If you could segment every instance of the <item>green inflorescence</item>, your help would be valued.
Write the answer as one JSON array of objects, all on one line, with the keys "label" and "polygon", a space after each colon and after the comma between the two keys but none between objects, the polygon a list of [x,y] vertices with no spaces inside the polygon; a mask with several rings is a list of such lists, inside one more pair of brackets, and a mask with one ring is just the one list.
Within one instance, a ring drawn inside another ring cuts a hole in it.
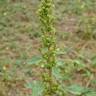
[{"label": "green inflorescence", "polygon": [[55,84],[53,78],[52,74],[52,70],[53,68],[56,64],[56,48],[57,50],[56,43],[56,32],[54,26],[54,18],[53,11],[54,5],[53,0],[41,0],[41,5],[38,11],[39,11],[39,18],[41,23],[40,26],[41,24],[42,38],[42,43],[43,41],[42,45],[41,52],[43,58],[45,62],[44,63],[44,67],[45,71],[42,75],[43,81],[45,83],[46,87],[46,89],[44,93],[44,96],[53,96],[53,95],[58,88],[58,85],[55,81]]}]

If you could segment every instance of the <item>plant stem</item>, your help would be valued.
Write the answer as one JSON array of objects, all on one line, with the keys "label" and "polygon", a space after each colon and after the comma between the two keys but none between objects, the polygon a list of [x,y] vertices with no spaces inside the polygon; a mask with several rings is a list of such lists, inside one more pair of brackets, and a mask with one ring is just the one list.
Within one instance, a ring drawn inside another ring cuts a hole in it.
[{"label": "plant stem", "polygon": [[52,96],[54,92],[54,87],[56,87],[54,81],[53,82],[52,70],[53,68],[56,64],[56,35],[55,37],[56,33],[54,29],[54,25],[53,27],[54,23],[53,12],[53,0],[41,0],[41,5],[39,11],[39,15],[41,23],[42,39],[42,46],[41,53],[44,60],[44,69],[47,70],[43,75],[43,80],[46,86],[47,86],[46,88],[46,92],[45,90],[44,96]]}]

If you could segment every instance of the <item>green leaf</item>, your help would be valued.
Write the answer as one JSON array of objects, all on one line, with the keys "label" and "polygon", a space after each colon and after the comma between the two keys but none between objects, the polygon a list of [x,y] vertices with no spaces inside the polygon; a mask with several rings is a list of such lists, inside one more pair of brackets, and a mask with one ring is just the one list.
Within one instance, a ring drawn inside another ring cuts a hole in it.
[{"label": "green leaf", "polygon": [[77,66],[78,71],[79,70],[86,67],[86,66],[82,60],[81,60],[78,59],[74,60],[74,64],[76,68]]},{"label": "green leaf", "polygon": [[18,65],[22,64],[22,60],[19,60],[19,59],[15,61],[15,64]]},{"label": "green leaf", "polygon": [[61,67],[59,66],[63,66],[64,68],[65,62],[61,60],[58,60],[56,64],[56,66]]},{"label": "green leaf", "polygon": [[32,59],[27,60],[27,64],[31,65],[35,64],[39,64],[41,62],[42,58],[41,56],[33,56]]},{"label": "green leaf", "polygon": [[26,85],[26,87],[31,89],[32,91],[32,96],[42,96],[42,93],[44,89],[44,87],[42,83],[43,82],[38,81],[34,81],[29,83]]},{"label": "green leaf", "polygon": [[62,80],[63,78],[60,72],[60,69],[56,67],[54,67],[52,73],[54,77],[58,80]]},{"label": "green leaf", "polygon": [[68,87],[68,92],[70,92],[72,94],[77,95],[81,95],[82,93],[86,93],[88,90],[85,88],[79,85],[72,85]]},{"label": "green leaf", "polygon": [[87,93],[86,96],[96,96],[96,92],[89,92],[91,93]]}]

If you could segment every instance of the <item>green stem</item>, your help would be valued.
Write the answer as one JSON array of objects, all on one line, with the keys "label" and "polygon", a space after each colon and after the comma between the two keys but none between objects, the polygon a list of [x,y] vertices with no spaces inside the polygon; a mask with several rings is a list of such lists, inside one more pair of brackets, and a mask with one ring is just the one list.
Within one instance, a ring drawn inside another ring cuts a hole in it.
[{"label": "green stem", "polygon": [[46,51],[42,52],[44,51],[42,51],[41,50],[42,56],[45,62],[44,67],[45,70],[47,70],[43,75],[43,80],[46,86],[46,90],[44,94],[44,96],[53,96],[54,92],[54,89],[53,91],[55,84],[53,81],[52,70],[53,68],[56,64],[56,53],[55,55],[56,51],[56,31],[55,33],[54,28],[53,24],[54,25],[53,10],[53,0],[41,0],[41,5],[39,11],[39,15],[41,23],[42,39],[42,49],[40,50],[44,49],[45,50],[46,48]]}]

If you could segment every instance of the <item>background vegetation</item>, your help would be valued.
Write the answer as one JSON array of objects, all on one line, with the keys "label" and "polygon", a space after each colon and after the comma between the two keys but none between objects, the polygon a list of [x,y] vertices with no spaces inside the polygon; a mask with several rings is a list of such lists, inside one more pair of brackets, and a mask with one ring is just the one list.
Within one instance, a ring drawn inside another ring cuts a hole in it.
[{"label": "background vegetation", "polygon": [[[0,0],[0,96],[42,96],[42,93],[44,89],[43,83],[41,79],[41,74],[43,70],[41,62],[42,58],[41,58],[39,50],[38,50],[41,46],[41,42],[40,38],[41,34],[37,11],[41,0]],[[54,95],[57,96],[96,96],[96,0],[54,0],[55,7],[55,11],[54,13],[56,17],[55,28],[56,26],[57,36],[57,41],[56,41],[59,48],[57,51],[57,53],[59,60],[58,59],[57,64],[53,69],[53,75],[58,81],[60,85],[59,88],[61,90],[56,93],[60,95]],[[41,64],[40,68],[37,64]],[[62,91],[63,93],[65,95],[62,95]]]}]

